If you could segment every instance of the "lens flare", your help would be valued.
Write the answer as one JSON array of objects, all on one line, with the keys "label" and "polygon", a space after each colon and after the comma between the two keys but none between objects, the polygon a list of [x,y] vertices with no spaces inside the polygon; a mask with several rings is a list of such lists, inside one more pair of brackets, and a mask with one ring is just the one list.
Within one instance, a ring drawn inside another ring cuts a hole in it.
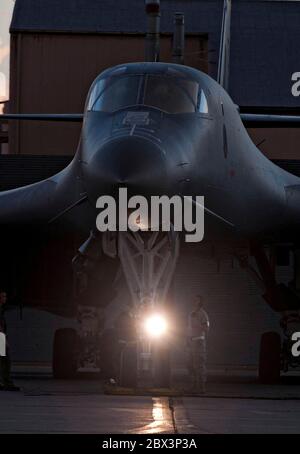
[{"label": "lens flare", "polygon": [[154,314],[150,316],[145,320],[144,328],[147,335],[153,338],[158,338],[162,336],[167,332],[168,326],[165,317],[159,314]]}]

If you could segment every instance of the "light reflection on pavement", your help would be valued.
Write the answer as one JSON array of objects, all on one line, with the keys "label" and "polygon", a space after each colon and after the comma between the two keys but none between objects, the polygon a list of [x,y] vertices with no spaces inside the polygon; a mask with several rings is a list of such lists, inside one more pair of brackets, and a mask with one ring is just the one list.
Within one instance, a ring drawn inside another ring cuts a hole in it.
[{"label": "light reflection on pavement", "polygon": [[174,428],[173,424],[171,411],[169,407],[169,402],[167,398],[152,398],[153,404],[152,414],[153,422],[152,422],[141,428],[132,432],[136,434],[147,434],[170,433],[174,433]]}]

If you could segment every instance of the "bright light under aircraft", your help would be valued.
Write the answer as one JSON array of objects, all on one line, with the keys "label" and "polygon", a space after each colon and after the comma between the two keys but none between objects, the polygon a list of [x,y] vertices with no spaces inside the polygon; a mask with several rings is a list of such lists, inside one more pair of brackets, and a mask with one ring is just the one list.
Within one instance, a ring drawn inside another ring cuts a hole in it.
[{"label": "bright light under aircraft", "polygon": [[152,314],[145,320],[144,327],[145,331],[149,337],[154,338],[159,338],[167,333],[168,329],[168,325],[165,317],[160,314]]}]

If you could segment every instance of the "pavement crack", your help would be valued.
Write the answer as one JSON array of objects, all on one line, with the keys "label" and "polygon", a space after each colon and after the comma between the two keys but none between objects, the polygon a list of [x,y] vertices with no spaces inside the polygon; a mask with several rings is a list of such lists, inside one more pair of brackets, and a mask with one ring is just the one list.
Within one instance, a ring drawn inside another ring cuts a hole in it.
[{"label": "pavement crack", "polygon": [[178,430],[177,428],[175,414],[175,409],[174,400],[171,396],[169,399],[169,407],[171,414],[172,421],[174,433],[177,434],[178,434]]}]

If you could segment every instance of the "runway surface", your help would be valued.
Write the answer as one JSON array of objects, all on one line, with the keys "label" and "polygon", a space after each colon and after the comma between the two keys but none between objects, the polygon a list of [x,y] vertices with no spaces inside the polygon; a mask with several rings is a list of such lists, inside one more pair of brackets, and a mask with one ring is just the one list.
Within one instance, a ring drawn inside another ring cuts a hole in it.
[{"label": "runway surface", "polygon": [[123,396],[111,396],[103,394],[103,385],[97,381],[88,380],[62,381],[47,379],[31,379],[15,381],[22,387],[22,392],[0,392],[0,433],[54,433],[107,434],[132,433],[136,434],[159,433],[174,433],[174,428],[168,398],[162,398]]},{"label": "runway surface", "polygon": [[103,384],[98,380],[57,381],[49,378],[17,379],[16,383],[22,387],[22,391],[18,393],[10,392],[0,392],[0,433],[59,433],[102,434],[162,434],[249,433],[300,433],[300,385],[284,385],[269,387],[244,383],[238,386],[229,383],[210,385],[206,397],[193,397],[127,396],[105,395],[103,391]]}]

